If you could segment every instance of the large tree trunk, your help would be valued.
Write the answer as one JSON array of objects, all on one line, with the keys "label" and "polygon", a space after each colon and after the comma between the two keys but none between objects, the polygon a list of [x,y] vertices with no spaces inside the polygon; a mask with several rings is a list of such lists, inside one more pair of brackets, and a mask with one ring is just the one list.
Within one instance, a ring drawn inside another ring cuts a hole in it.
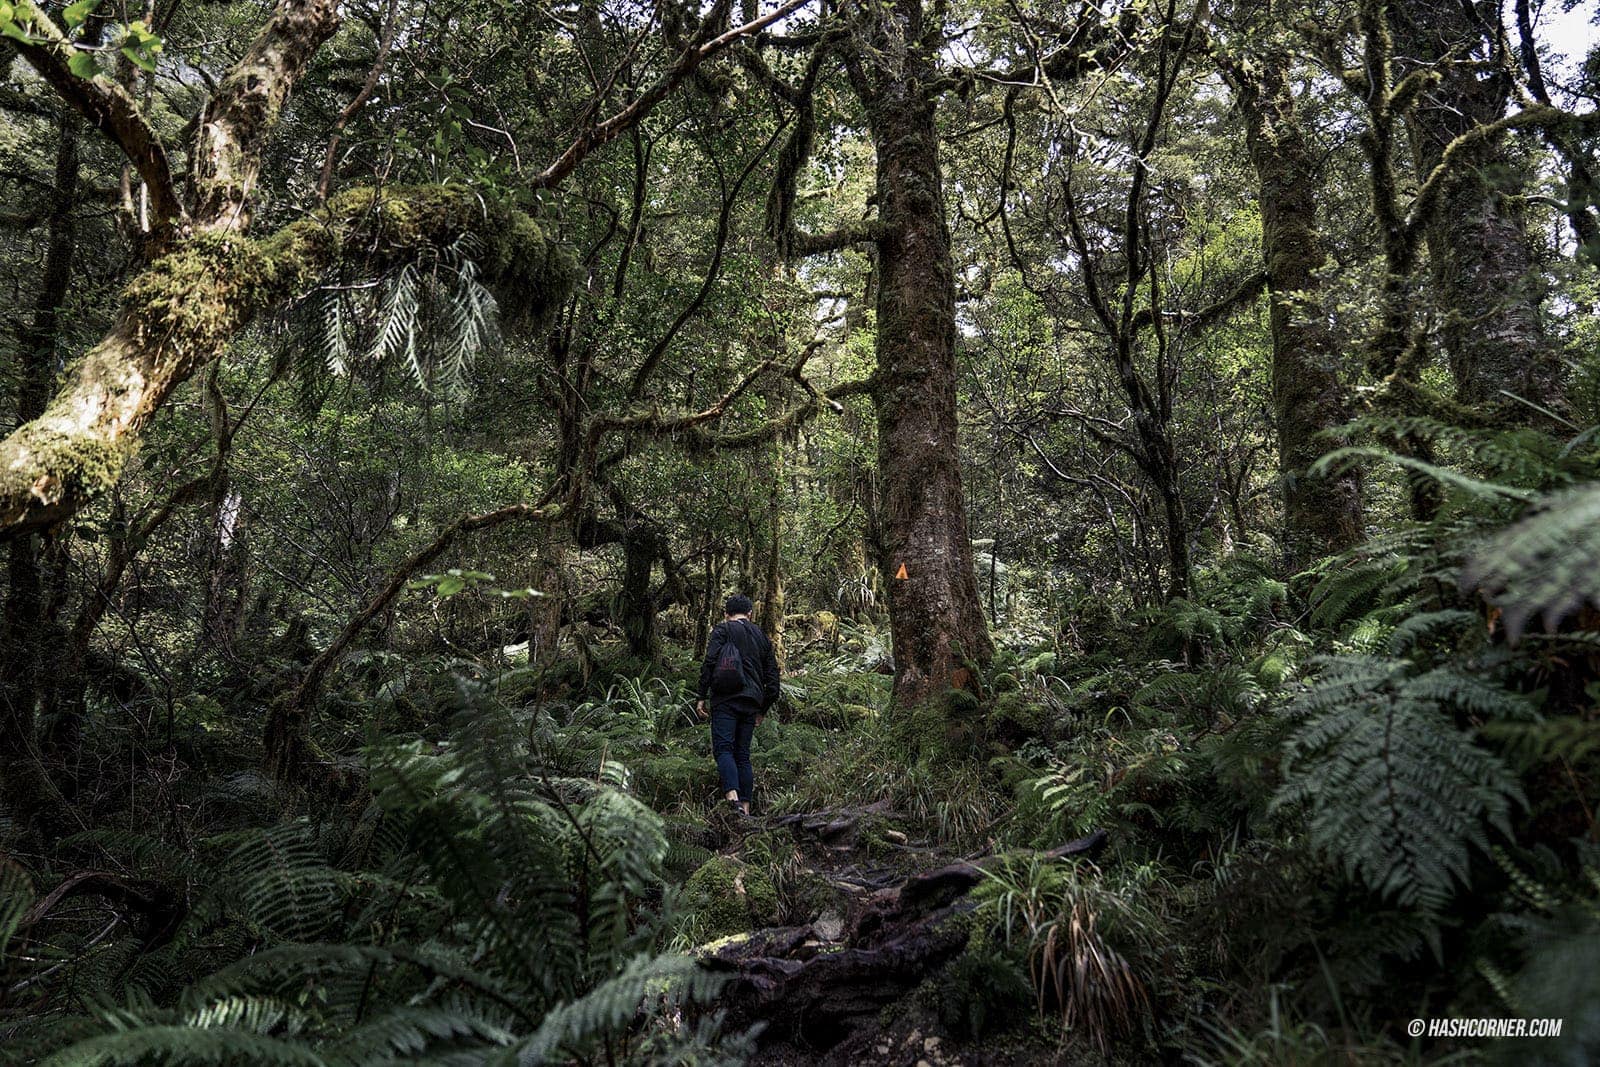
[{"label": "large tree trunk", "polygon": [[1268,279],[1272,341],[1272,390],[1285,516],[1287,556],[1291,567],[1300,567],[1317,556],[1348,548],[1364,539],[1362,476],[1355,467],[1330,477],[1314,478],[1309,469],[1319,456],[1337,444],[1320,436],[1350,420],[1348,394],[1341,376],[1341,353],[1333,337],[1322,301],[1321,271],[1327,260],[1325,243],[1316,221],[1316,159],[1300,127],[1287,74],[1288,57],[1278,53],[1262,56],[1256,64],[1234,66],[1229,73],[1246,119],[1247,146],[1258,178],[1263,250]]},{"label": "large tree trunk", "polygon": [[[1475,165],[1457,167],[1446,182],[1426,230],[1431,275],[1444,315],[1442,337],[1461,403],[1508,407],[1503,391],[1559,414],[1565,408],[1559,352],[1544,329],[1539,308],[1544,290],[1524,221],[1516,203],[1516,190],[1504,187],[1505,176],[1519,169],[1508,154],[1503,135],[1476,150]],[[1407,0],[1395,10],[1398,50],[1423,64],[1444,63],[1438,83],[1420,99],[1408,117],[1418,169],[1426,174],[1439,164],[1447,147],[1465,133],[1503,117],[1508,102],[1509,80],[1497,66],[1484,74],[1473,60],[1490,53],[1483,29],[1470,21],[1466,9],[1452,0]],[[1518,421],[1544,422],[1536,410],[1519,405]]]},{"label": "large tree trunk", "polygon": [[966,663],[987,661],[993,653],[977,590],[963,496],[956,404],[956,308],[951,248],[943,196],[933,89],[935,35],[924,26],[920,0],[900,0],[868,10],[870,45],[851,56],[852,77],[866,109],[877,156],[876,191],[881,230],[878,240],[877,363],[878,460],[881,477],[882,568],[889,585],[895,664],[895,698],[902,704],[920,703],[954,688],[977,687]]}]

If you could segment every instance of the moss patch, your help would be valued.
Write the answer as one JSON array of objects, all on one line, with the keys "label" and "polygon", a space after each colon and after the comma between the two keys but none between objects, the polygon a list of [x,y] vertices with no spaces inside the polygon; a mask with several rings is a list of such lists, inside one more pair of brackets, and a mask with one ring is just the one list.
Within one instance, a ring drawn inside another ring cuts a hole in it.
[{"label": "moss patch", "polygon": [[683,931],[690,940],[698,944],[777,924],[779,916],[779,899],[773,881],[765,871],[731,856],[717,855],[698,868],[685,883],[682,891]]}]

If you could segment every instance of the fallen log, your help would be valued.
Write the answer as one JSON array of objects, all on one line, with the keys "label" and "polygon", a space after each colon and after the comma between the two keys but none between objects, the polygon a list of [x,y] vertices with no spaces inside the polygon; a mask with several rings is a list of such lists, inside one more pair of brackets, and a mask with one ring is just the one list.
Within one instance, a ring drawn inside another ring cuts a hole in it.
[{"label": "fallen log", "polygon": [[189,911],[178,888],[150,880],[126,878],[109,871],[87,870],[69,876],[36,903],[21,917],[18,928],[24,930],[40,922],[62,901],[72,897],[90,895],[101,897],[138,917],[138,922],[131,923],[147,950],[169,943]]},{"label": "fallen log", "polygon": [[[763,1040],[796,1040],[815,1050],[827,1050],[876,1018],[883,1008],[899,1000],[964,949],[969,935],[967,924],[950,921],[974,907],[964,897],[999,857],[989,856],[915,874],[900,884],[866,896],[851,912],[838,943],[822,939],[812,925],[761,930],[747,939],[720,947],[701,962],[707,967],[733,976],[719,1003],[734,1023],[764,1023]],[[1103,848],[1109,837],[1103,830],[1042,853],[1049,860],[1091,855]]]}]

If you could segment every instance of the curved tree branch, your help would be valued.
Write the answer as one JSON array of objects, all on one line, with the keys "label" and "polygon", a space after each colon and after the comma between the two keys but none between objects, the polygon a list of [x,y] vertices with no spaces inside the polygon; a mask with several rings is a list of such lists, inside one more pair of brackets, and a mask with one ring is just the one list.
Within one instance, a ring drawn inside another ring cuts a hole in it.
[{"label": "curved tree branch", "polygon": [[181,219],[185,213],[176,188],[165,147],[139,106],[125,88],[104,74],[84,79],[71,71],[69,62],[76,49],[56,24],[32,3],[16,4],[16,21],[28,24],[38,39],[5,38],[17,52],[62,99],[117,144],[149,189],[153,218],[159,226]]},{"label": "curved tree branch", "polygon": [[467,188],[442,187],[351,189],[314,214],[261,240],[220,233],[200,235],[153,262],[124,290],[121,309],[105,338],[84,357],[45,413],[0,442],[0,539],[58,522],[114,484],[148,422],[174,389],[212,359],[259,313],[312,289],[336,263],[354,260],[377,272],[472,233],[479,239],[479,266],[486,279],[506,292],[510,312],[542,312],[565,291],[566,260],[534,221],[516,209],[484,202]]},{"label": "curved tree branch", "polygon": [[554,162],[529,181],[532,188],[549,188],[558,184],[573,172],[581,161],[596,149],[610,142],[644,119],[705,61],[746,37],[750,36],[808,4],[812,0],[789,0],[769,13],[714,37],[709,36],[727,13],[729,0],[718,0],[702,23],[700,31],[665,74],[643,91],[622,109],[604,120],[585,129]]}]

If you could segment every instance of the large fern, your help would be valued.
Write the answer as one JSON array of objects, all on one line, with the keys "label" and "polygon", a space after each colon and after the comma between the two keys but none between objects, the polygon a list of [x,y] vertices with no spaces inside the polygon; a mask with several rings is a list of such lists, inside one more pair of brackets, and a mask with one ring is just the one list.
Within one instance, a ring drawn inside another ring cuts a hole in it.
[{"label": "large fern", "polygon": [[1470,849],[1487,849],[1489,828],[1508,835],[1511,808],[1524,800],[1520,783],[1503,761],[1457,724],[1457,712],[1511,719],[1531,717],[1530,709],[1521,697],[1446,666],[1417,673],[1408,662],[1376,657],[1349,656],[1325,660],[1321,674],[1286,711],[1296,726],[1284,748],[1283,783],[1274,801],[1277,806],[1305,805],[1311,842],[1345,867],[1351,877],[1400,904],[1437,912],[1467,880]]}]

